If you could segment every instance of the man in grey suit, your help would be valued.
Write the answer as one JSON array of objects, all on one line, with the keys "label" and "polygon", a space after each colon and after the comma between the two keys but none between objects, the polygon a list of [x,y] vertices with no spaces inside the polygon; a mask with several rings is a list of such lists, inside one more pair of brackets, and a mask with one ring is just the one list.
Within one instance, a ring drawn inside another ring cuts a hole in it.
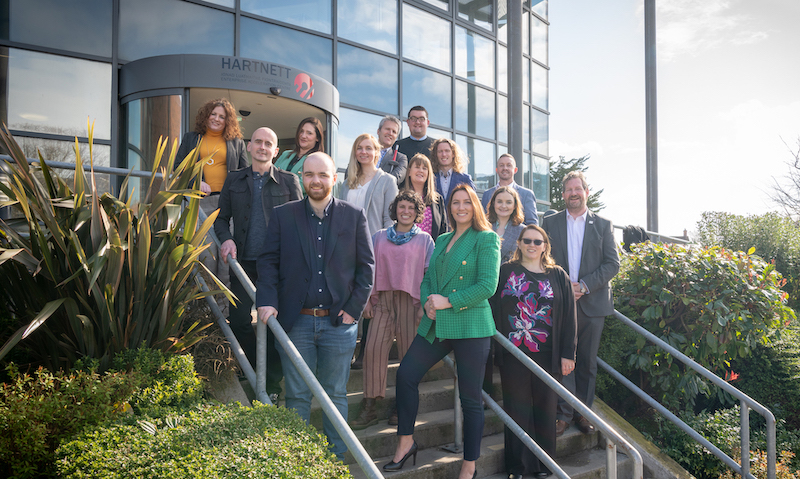
[{"label": "man in grey suit", "polygon": [[377,138],[381,146],[380,158],[377,166],[384,171],[394,176],[398,186],[405,180],[408,164],[408,157],[404,154],[398,151],[400,146],[395,143],[402,129],[402,124],[400,119],[393,115],[386,115],[381,121],[379,125]]},{"label": "man in grey suit", "polygon": [[[568,272],[573,286],[577,309],[577,349],[575,373],[562,378],[562,384],[590,408],[594,399],[597,365],[597,355],[605,316],[612,314],[614,309],[610,281],[617,273],[620,265],[618,252],[614,239],[612,222],[586,209],[589,189],[583,172],[573,171],[564,176],[562,183],[566,210],[544,218],[542,226],[549,235],[555,262]],[[583,433],[592,433],[595,427],[585,418],[574,413],[573,408],[560,399],[558,410],[557,435],[562,435],[572,418]]]},{"label": "man in grey suit", "polygon": [[518,170],[514,157],[506,152],[498,158],[496,170],[499,180],[497,184],[483,193],[481,201],[485,212],[492,196],[498,187],[503,186],[512,186],[517,192],[521,201],[525,216],[524,223],[538,225],[538,216],[536,206],[536,199],[532,190],[525,188],[514,181],[514,175]]}]

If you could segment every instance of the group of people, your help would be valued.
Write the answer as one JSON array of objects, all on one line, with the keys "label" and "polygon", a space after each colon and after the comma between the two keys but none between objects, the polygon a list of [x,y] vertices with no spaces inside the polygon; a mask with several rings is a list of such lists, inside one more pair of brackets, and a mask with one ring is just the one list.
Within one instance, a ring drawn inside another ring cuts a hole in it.
[{"label": "group of people", "polygon": [[[427,137],[428,111],[417,105],[408,114],[409,137],[398,139],[403,124],[398,117],[387,116],[379,123],[376,136],[365,133],[356,138],[337,199],[333,193],[339,175],[334,160],[324,153],[323,128],[317,118],[307,118],[298,125],[294,149],[279,155],[277,135],[267,127],[256,129],[245,146],[229,101],[212,100],[199,111],[195,131],[185,136],[180,149],[186,153],[199,144],[199,157],[205,162],[201,188],[213,202],[208,209],[220,208],[214,227],[222,244],[218,256],[236,258],[257,287],[255,307],[260,321],[275,316],[343,417],[348,418],[346,385],[351,367],[364,367],[364,396],[360,414],[349,423],[356,430],[377,423],[376,401],[385,396],[389,353],[395,339],[401,363],[397,373],[396,407],[388,421],[398,426],[398,442],[394,458],[382,467],[388,471],[400,470],[419,450],[413,436],[419,401],[418,385],[427,371],[452,351],[458,365],[460,395],[464,417],[464,460],[458,477],[475,477],[484,420],[481,395],[496,329],[591,407],[596,371],[596,357],[604,317],[613,311],[609,281],[620,268],[610,222],[587,210],[588,186],[581,172],[572,172],[562,180],[566,210],[545,218],[539,227],[533,191],[514,183],[515,159],[506,153],[497,160],[498,183],[479,199],[460,149],[452,140]],[[553,457],[557,438],[572,419],[584,433],[594,429],[585,418],[576,417],[541,380],[502,347],[492,355],[501,372],[504,409]],[[309,421],[312,393],[281,347],[268,337],[267,391],[275,400],[285,379],[285,405]],[[234,274],[229,280],[237,301],[230,310],[229,322],[249,360],[255,361],[255,343],[251,322],[252,303]],[[505,440],[505,462],[509,478],[550,475],[546,467],[507,429]],[[326,417],[322,427],[336,456],[342,459],[347,447]],[[354,363],[359,321],[362,325],[361,349]],[[243,151],[249,151],[253,164],[244,167]]]}]

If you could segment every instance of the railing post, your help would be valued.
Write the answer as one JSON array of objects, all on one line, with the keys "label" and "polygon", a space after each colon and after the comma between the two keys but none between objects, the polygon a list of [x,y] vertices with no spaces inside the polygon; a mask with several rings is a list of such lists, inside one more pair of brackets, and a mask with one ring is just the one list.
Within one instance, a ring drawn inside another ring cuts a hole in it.
[{"label": "railing post", "polygon": [[[256,350],[256,369],[257,391],[266,391],[266,375],[267,359],[266,354],[267,328],[266,324],[257,319],[256,332],[257,345]],[[273,404],[268,394],[265,394],[268,403]]]},{"label": "railing post", "polygon": [[453,360],[447,356],[442,361],[450,366],[453,371],[454,375],[454,441],[452,445],[443,446],[442,449],[453,453],[461,453],[463,450],[463,416],[461,407],[460,394],[458,384],[458,377],[457,366]]},{"label": "railing post", "polygon": [[750,453],[749,449],[750,445],[749,434],[749,406],[744,400],[740,400],[740,436],[741,458],[741,478],[746,479],[750,471]]},{"label": "railing post", "polygon": [[616,460],[617,451],[616,444],[611,441],[607,439],[606,452],[607,473],[606,477],[610,479],[617,478],[617,458]]}]

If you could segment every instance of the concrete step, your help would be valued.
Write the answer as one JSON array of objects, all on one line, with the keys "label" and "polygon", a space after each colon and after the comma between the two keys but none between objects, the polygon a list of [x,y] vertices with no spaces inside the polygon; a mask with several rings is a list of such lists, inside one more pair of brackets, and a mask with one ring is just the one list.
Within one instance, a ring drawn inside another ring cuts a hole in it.
[{"label": "concrete step", "polygon": [[[436,447],[419,450],[415,467],[410,459],[401,471],[383,473],[387,479],[448,479],[456,477],[461,467],[462,453],[451,453]],[[606,454],[604,449],[592,448],[564,456],[558,456],[557,461],[570,477],[576,479],[606,479]],[[481,445],[481,456],[477,462],[478,478],[504,479],[508,476],[503,469],[503,434],[499,433],[484,438]],[[631,477],[633,472],[632,461],[622,454],[617,453],[617,460],[618,477]],[[355,479],[361,479],[366,477],[358,465],[350,464],[350,471]],[[392,459],[392,454],[374,460],[379,469]]]},{"label": "concrete step", "polygon": [[[444,379],[453,379],[453,373],[451,369],[443,363],[440,362],[431,369],[423,378],[423,382]],[[348,392],[363,391],[363,385],[364,371],[351,369],[347,388]],[[387,387],[392,387],[396,385],[396,374],[399,367],[399,362],[395,359],[389,361],[387,376]]]}]

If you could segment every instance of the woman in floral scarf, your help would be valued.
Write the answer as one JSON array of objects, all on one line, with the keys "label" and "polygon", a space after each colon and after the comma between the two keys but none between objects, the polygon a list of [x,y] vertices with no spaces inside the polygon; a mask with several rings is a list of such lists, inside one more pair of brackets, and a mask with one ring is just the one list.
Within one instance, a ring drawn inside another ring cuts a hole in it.
[{"label": "woman in floral scarf", "polygon": [[[501,267],[497,291],[490,301],[497,329],[521,350],[556,379],[573,372],[576,346],[576,317],[575,302],[569,277],[565,271],[556,265],[550,254],[550,244],[546,232],[537,225],[528,225],[520,233],[512,260]],[[557,395],[504,348],[497,346],[496,361],[500,368],[505,411],[551,456],[556,456],[556,421]],[[524,473],[539,478],[549,477],[550,472],[520,440],[506,428],[505,433],[505,466],[510,479],[520,479]]]}]

